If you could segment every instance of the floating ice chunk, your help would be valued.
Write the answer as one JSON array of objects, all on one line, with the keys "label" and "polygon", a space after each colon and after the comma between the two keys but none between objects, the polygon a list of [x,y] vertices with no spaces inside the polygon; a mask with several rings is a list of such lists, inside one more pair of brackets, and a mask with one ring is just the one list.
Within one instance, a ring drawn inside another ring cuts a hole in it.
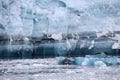
[{"label": "floating ice chunk", "polygon": [[118,61],[118,58],[116,57],[112,57],[108,58],[110,57],[104,58],[98,58],[94,57],[86,58],[82,57],[78,57],[76,58],[75,59],[75,63],[76,65],[87,66],[85,65],[90,66],[105,66],[109,65],[107,66],[113,65],[117,65]]},{"label": "floating ice chunk", "polygon": [[120,60],[116,57],[112,57],[110,58],[104,59],[105,63],[108,65],[117,65],[117,64],[119,61]]},{"label": "floating ice chunk", "polygon": [[78,57],[76,58],[75,59],[75,63],[76,65],[87,66],[94,66],[94,62],[98,59],[94,58],[86,58],[82,57]]},{"label": "floating ice chunk", "polygon": [[52,38],[56,40],[61,41],[62,39],[62,35],[60,34],[52,34],[51,38]]},{"label": "floating ice chunk", "polygon": [[107,65],[102,61],[95,61],[94,63],[94,67],[95,66],[105,67]]}]

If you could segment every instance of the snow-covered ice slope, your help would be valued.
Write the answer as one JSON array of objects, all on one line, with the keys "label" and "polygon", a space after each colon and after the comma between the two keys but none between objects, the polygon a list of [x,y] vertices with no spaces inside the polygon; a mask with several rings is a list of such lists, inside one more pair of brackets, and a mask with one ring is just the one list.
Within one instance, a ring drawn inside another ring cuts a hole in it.
[{"label": "snow-covered ice slope", "polygon": [[120,30],[120,4],[119,6],[120,2],[119,0],[0,0],[0,33],[4,33],[4,32],[12,35],[16,35],[20,34],[28,36],[41,36],[43,32],[50,33],[61,33],[74,32],[93,31],[106,29],[107,30]]}]

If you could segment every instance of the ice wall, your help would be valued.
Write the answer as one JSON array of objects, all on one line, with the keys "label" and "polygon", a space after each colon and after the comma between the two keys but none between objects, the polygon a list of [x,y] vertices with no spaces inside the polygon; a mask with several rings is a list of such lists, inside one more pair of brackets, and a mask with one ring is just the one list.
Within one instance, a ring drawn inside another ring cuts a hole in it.
[{"label": "ice wall", "polygon": [[120,4],[119,6],[120,2],[119,0],[0,0],[0,33],[7,33],[11,35],[16,35],[21,34],[19,35],[34,36],[41,36],[43,32],[44,33],[50,33],[48,34],[55,33],[64,33],[79,32],[88,31],[105,30],[103,29],[110,30],[120,30]]}]

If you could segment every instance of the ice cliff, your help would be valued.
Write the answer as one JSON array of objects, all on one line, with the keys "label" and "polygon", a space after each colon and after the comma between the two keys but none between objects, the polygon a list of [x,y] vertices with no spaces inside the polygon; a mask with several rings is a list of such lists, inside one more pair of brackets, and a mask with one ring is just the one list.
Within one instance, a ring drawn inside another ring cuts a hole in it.
[{"label": "ice cliff", "polygon": [[53,33],[64,33],[81,32],[88,31],[107,30],[120,30],[120,4],[120,0],[0,0],[0,33],[6,33],[12,35],[17,35],[34,36],[40,36],[44,33],[52,34]]}]

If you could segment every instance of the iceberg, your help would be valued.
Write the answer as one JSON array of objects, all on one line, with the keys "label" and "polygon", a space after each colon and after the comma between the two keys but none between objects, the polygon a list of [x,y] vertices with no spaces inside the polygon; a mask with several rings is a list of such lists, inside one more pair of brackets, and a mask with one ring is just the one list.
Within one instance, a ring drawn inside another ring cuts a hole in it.
[{"label": "iceberg", "polygon": [[95,58],[92,57],[88,58],[84,57],[86,58],[82,57],[78,57],[76,58],[75,59],[75,63],[76,65],[87,66],[114,66],[118,64],[118,62],[119,62],[117,57],[111,57],[101,58],[93,57]]},{"label": "iceberg", "polygon": [[75,57],[71,58],[59,57],[58,61],[57,59],[57,64],[62,65],[78,65],[83,66],[94,67],[99,66],[97,67],[101,67],[105,66],[103,67],[110,66],[114,66],[118,65],[119,62],[118,57],[106,57],[104,58],[100,57],[102,58],[96,57],[88,57],[90,58],[86,57]]}]

